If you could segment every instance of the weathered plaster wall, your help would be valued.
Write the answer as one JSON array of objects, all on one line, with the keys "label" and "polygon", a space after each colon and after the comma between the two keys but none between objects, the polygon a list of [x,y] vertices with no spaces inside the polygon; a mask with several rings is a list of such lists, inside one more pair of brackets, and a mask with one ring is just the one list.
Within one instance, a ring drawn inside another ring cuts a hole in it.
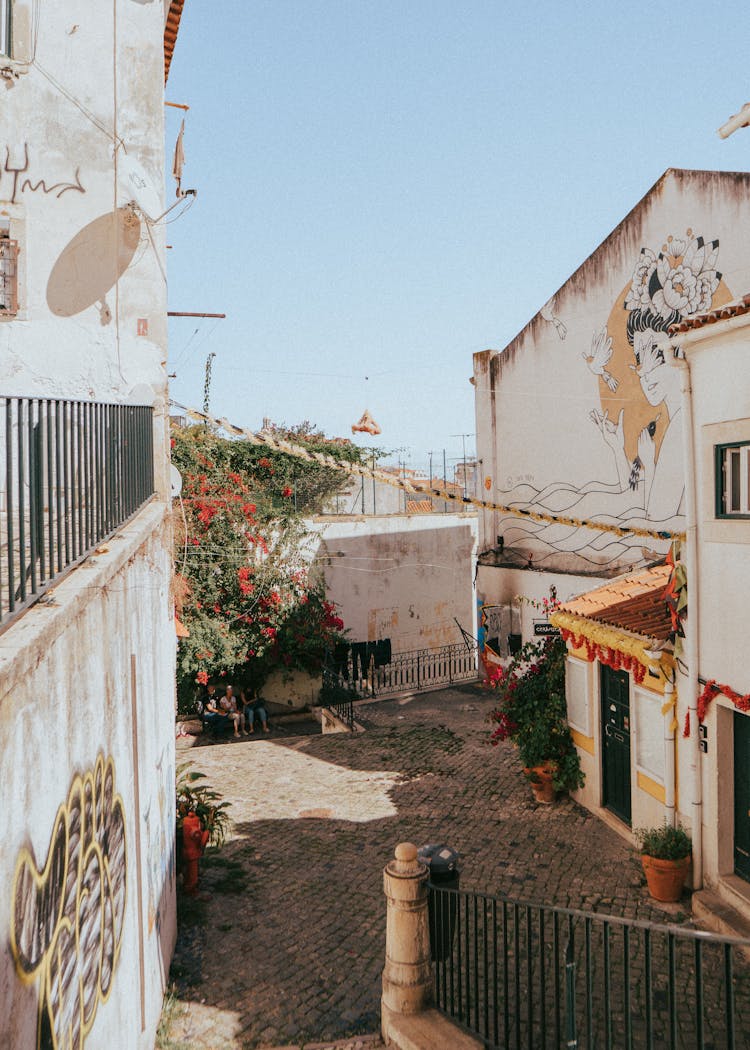
[{"label": "weathered plaster wall", "polygon": [[61,1046],[66,1023],[86,1033],[86,1048],[126,1046],[151,1050],[175,937],[173,656],[174,644],[163,506],[155,502],[53,591],[53,602],[35,606],[0,637],[0,776],[4,803],[0,812],[2,908],[0,912],[0,939],[8,948],[0,958],[0,1045],[18,1047],[45,1045],[45,1033],[52,1028]]},{"label": "weathered plaster wall", "polygon": [[[157,402],[159,450],[165,449],[166,327],[165,228],[126,206],[135,193],[128,175],[136,164],[138,173],[148,184],[156,218],[163,209],[163,7],[129,0],[95,5],[79,0],[41,7],[37,24],[31,19],[31,0],[15,0],[14,19],[27,28],[30,62],[10,64],[15,76],[0,80],[0,220],[8,220],[20,247],[19,312],[16,320],[0,320],[0,384],[5,395],[67,397],[87,400]],[[166,459],[160,456],[159,489],[166,492]]]},{"label": "weathered plaster wall", "polygon": [[351,641],[374,641],[389,637],[394,653],[462,642],[454,616],[469,633],[474,633],[475,618],[473,579],[477,539],[476,516],[445,514],[345,519],[317,519],[313,524],[321,539],[314,553],[316,570],[324,576],[327,596],[338,604]]},{"label": "weathered plaster wall", "polygon": [[[692,589],[688,580],[689,615],[697,614],[699,635],[699,673],[704,680],[713,679],[742,695],[750,692],[750,671],[747,660],[747,595],[750,588],[750,520],[722,520],[716,518],[714,446],[731,442],[750,441],[750,381],[747,366],[750,349],[750,317],[736,318],[730,330],[721,332],[722,325],[704,327],[684,349],[690,366],[693,407],[693,429],[696,464],[698,586]],[[704,875],[709,884],[734,872],[734,775],[733,742],[734,706],[719,694],[710,706],[706,717],[707,751],[701,760],[703,777]],[[687,780],[688,747],[682,747],[679,775]],[[683,689],[682,709],[687,705],[687,689]]]},{"label": "weathered plaster wall", "polygon": [[0,80],[0,221],[19,242],[18,315],[0,319],[0,395],[152,404],[155,411],[155,481],[159,497],[123,529],[0,635],[0,783],[3,789],[0,936],[7,947],[0,961],[0,1046],[152,1047],[175,935],[174,858],[174,633],[170,594],[170,541],[165,502],[168,492],[165,231],[155,218],[164,210],[163,83],[164,5],[133,0],[94,4],[86,0],[47,5],[14,0],[15,60],[0,59],[6,74]]},{"label": "weathered plaster wall", "polygon": [[[644,308],[662,309],[661,322],[665,324],[671,303],[679,305],[682,316],[723,303],[750,287],[750,253],[742,233],[750,216],[750,175],[740,174],[669,171],[504,351],[475,354],[476,423],[478,455],[483,462],[485,490],[491,500],[581,519],[596,517],[606,524],[668,529],[681,526],[684,512],[678,385],[651,346],[647,331],[634,333],[631,347],[626,330],[628,318],[645,320]],[[663,551],[665,542],[525,520],[495,512],[483,513],[480,549],[494,548],[498,534],[503,536],[506,556],[521,566],[532,553],[536,567],[573,573],[610,572],[649,561],[651,550]],[[480,569],[480,580],[493,570]]]}]

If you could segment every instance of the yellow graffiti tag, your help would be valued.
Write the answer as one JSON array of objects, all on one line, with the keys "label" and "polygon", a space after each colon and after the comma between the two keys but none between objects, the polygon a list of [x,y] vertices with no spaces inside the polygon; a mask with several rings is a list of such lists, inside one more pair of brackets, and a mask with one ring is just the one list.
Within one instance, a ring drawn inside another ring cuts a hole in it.
[{"label": "yellow graffiti tag", "polygon": [[39,870],[33,853],[25,847],[19,851],[12,892],[11,948],[19,978],[26,984],[39,980],[39,1013],[36,1045],[51,1044],[55,1050],[81,1050],[94,1021],[98,1005],[109,997],[121,946],[125,912],[127,867],[125,815],[122,798],[115,792],[114,760],[99,755],[93,769],[72,779],[67,800],[57,811],[44,866]]}]

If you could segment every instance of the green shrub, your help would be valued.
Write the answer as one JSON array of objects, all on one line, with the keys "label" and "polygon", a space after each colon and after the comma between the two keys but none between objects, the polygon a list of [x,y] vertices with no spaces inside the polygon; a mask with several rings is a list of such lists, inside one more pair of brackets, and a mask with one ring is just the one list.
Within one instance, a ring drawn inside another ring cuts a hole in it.
[{"label": "green shrub", "polygon": [[665,822],[661,827],[637,828],[634,833],[641,853],[655,859],[670,860],[680,860],[691,855],[692,843],[690,837],[681,824],[676,827],[670,826]]},{"label": "green shrub", "polygon": [[496,744],[507,739],[517,745],[521,762],[525,768],[532,768],[549,761],[555,764],[553,782],[556,790],[573,790],[584,785],[584,776],[568,724],[565,691],[565,667],[566,645],[560,636],[551,636],[539,642],[526,642],[506,667],[500,667],[490,675],[489,685],[498,692],[498,704],[488,717],[496,725],[491,734],[491,743]]}]

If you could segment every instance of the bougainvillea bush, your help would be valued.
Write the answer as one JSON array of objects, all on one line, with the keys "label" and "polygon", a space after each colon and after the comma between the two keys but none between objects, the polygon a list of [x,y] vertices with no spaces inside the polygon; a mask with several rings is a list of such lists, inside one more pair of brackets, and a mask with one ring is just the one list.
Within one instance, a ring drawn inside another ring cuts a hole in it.
[{"label": "bougainvillea bush", "polygon": [[[302,515],[319,512],[348,480],[342,472],[300,461],[262,446],[222,438],[207,426],[172,428],[172,458],[183,479],[181,498],[174,501],[175,553],[175,594],[177,615],[189,634],[178,643],[177,682],[180,709],[189,711],[205,683],[225,680],[239,686],[259,687],[275,668],[319,672],[326,654],[344,635],[344,626],[333,605],[326,600],[320,583],[311,578],[306,548],[310,541]],[[356,446],[329,442],[307,423],[282,434],[313,449],[357,461],[366,453]]]},{"label": "bougainvillea bush", "polygon": [[496,692],[497,704],[488,717],[495,725],[490,738],[495,745],[507,740],[517,745],[522,767],[531,769],[548,761],[555,763],[554,785],[558,789],[572,790],[583,786],[584,778],[577,753],[568,724],[565,691],[565,667],[566,645],[560,636],[550,636],[539,642],[526,642],[506,667],[499,666],[488,675],[488,685]]}]

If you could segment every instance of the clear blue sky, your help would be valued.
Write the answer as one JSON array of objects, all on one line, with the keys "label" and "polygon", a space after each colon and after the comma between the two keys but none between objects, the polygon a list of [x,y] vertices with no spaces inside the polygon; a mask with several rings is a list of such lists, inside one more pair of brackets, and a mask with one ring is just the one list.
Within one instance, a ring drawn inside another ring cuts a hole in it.
[{"label": "clear blue sky", "polygon": [[[289,425],[308,418],[332,436],[345,436],[366,407],[382,427],[382,437],[360,441],[390,449],[405,448],[413,466],[425,465],[430,449],[455,461],[474,428],[472,353],[505,346],[668,167],[744,170],[750,166],[750,128],[721,141],[715,129],[749,99],[747,6],[738,2],[670,4],[479,0],[252,0],[187,0],[166,93],[170,101],[187,103],[184,186],[198,188],[196,205],[169,227],[169,309],[227,312],[226,321],[172,320],[169,328],[173,398],[201,407],[206,355],[215,351],[210,410],[244,426],[259,427],[264,416]],[[167,109],[167,147],[170,153],[179,123],[178,111]]]}]

